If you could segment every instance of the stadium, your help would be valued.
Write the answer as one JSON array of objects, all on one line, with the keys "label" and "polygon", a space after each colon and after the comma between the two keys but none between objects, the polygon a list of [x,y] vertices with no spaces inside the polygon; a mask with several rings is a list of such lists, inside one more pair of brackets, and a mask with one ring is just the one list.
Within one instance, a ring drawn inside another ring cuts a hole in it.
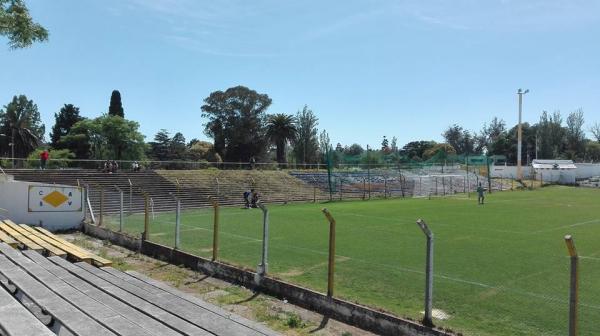
[{"label": "stadium", "polygon": [[[427,336],[600,335],[600,207],[600,124],[597,95],[589,90],[600,77],[588,66],[597,50],[581,40],[598,22],[585,14],[599,8],[592,4],[471,4],[347,3],[343,8],[329,4],[215,2],[112,0],[100,5],[66,1],[52,5],[34,0],[0,0],[0,39],[7,42],[0,98],[5,102],[0,109],[0,336],[285,335],[390,335]],[[549,35],[572,50],[587,50],[570,63],[562,53],[539,56],[537,47],[550,51]],[[525,54],[541,58],[521,64],[505,53],[514,37]],[[558,88],[547,78],[550,68],[562,82],[573,82],[571,75],[586,73],[581,84]],[[558,16],[580,35],[550,25]],[[521,32],[527,28],[538,38],[528,43]],[[470,99],[459,98],[468,84]],[[525,22],[516,24],[511,14],[518,14]],[[514,89],[518,84],[537,89]]]}]

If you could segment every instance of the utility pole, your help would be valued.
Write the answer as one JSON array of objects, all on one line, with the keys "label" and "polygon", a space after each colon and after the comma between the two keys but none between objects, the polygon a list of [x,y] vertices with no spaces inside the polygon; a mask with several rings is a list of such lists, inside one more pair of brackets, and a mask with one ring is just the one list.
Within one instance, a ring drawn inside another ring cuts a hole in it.
[{"label": "utility pole", "polygon": [[518,89],[517,93],[519,98],[518,104],[519,106],[518,129],[518,134],[517,157],[517,179],[522,180],[523,177],[522,172],[522,164],[521,162],[522,150],[522,99],[523,95],[529,92],[528,88],[527,90]]}]

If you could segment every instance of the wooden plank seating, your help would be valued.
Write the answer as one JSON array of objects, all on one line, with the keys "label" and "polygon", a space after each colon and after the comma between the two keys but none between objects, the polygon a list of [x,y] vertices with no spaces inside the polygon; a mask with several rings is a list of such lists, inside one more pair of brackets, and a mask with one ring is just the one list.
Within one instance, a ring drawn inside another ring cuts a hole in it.
[{"label": "wooden plank seating", "polygon": [[19,244],[16,240],[4,232],[2,231],[0,231],[0,242],[3,242],[9,245],[14,248],[17,248]]},{"label": "wooden plank seating", "polygon": [[44,250],[43,248],[26,237],[19,233],[13,229],[8,225],[2,221],[0,221],[0,230],[4,231],[5,233],[9,235],[26,248],[34,250],[40,252],[41,254]]},{"label": "wooden plank seating", "polygon": [[118,335],[127,336],[143,336],[148,335],[147,331],[122,316],[110,307],[95,300],[79,290],[73,287],[66,285],[64,281],[44,269],[18,251],[5,245],[0,247],[0,251],[13,263],[20,267],[30,276],[41,283],[64,300],[84,313],[100,324]]},{"label": "wooden plank seating", "polygon": [[110,283],[141,298],[175,314],[180,317],[203,328],[211,333],[219,335],[241,336],[266,335],[259,331],[238,323],[228,318],[179,298],[165,291],[160,294],[155,294],[121,279],[99,268],[96,268],[85,263],[77,263],[76,265]]},{"label": "wooden plank seating", "polygon": [[120,297],[125,300],[125,302],[110,294],[78,277],[73,275],[65,269],[55,264],[45,257],[32,251],[23,251],[23,254],[40,266],[62,280],[66,283],[76,288],[91,298],[108,306],[116,311],[129,320],[145,329],[149,336],[177,336],[182,334],[164,324],[141,311],[136,307],[130,306],[131,302],[124,297]]},{"label": "wooden plank seating", "polygon": [[4,223],[20,234],[32,241],[46,250],[50,256],[55,256],[64,257],[68,256],[66,252],[50,244],[39,238],[34,234],[29,231],[22,226],[18,225],[13,222],[9,220],[4,220]]},{"label": "wooden plank seating", "polygon": [[110,283],[63,259],[54,257],[47,258],[57,265],[105,292],[129,304],[149,316],[153,316],[172,328],[186,335],[210,335],[209,333],[174,314],[140,298]]},{"label": "wooden plank seating", "polygon": [[[0,288],[0,330],[4,330],[7,334],[7,336],[57,336],[43,324],[10,294],[2,288]],[[34,253],[39,255],[36,251]]]},{"label": "wooden plank seating", "polygon": [[[113,336],[117,335],[90,317],[48,288],[42,283],[28,274],[21,268],[13,263],[4,255],[0,255],[0,273],[12,283],[18,290],[22,292],[32,301],[55,319],[53,325],[57,324],[66,328],[71,335]],[[21,253],[17,250],[13,249],[6,244],[0,243],[0,249],[9,254],[11,250],[15,253]]]},{"label": "wooden plank seating", "polygon": [[[81,261],[85,261],[100,267],[112,265],[112,261],[93,254],[72,243],[65,240],[43,228],[39,227],[35,227],[35,231],[36,230],[44,235],[44,239],[48,242],[62,249],[77,259]],[[34,229],[33,227],[30,229]]]}]

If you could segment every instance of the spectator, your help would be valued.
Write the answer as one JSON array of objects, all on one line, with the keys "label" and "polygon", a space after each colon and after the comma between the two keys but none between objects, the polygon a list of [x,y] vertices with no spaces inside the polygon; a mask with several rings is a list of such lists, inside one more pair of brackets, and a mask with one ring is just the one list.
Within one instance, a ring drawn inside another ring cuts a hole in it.
[{"label": "spectator", "polygon": [[253,191],[252,193],[251,206],[252,208],[256,208],[258,207],[257,205],[259,201],[259,195],[257,191]]},{"label": "spectator", "polygon": [[111,172],[113,173],[117,173],[118,167],[118,166],[117,162],[113,160],[111,163],[112,167]]},{"label": "spectator", "polygon": [[254,157],[251,157],[250,160],[250,169],[254,170],[255,168],[256,161]]},{"label": "spectator", "polygon": [[40,154],[40,166],[43,171],[46,167],[46,164],[49,159],[49,154],[48,150],[44,149]]},{"label": "spectator", "polygon": [[132,169],[135,173],[136,172],[140,170],[140,166],[138,162],[136,161],[135,160],[132,164]]},{"label": "spectator", "polygon": [[250,198],[253,193],[254,193],[254,189],[252,189],[249,191],[246,190],[243,194],[245,204],[245,208],[247,209],[250,208]]}]

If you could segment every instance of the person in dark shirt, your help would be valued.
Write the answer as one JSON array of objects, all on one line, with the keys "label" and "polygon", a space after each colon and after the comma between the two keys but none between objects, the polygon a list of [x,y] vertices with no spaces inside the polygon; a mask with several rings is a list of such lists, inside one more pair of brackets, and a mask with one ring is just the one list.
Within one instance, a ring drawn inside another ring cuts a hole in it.
[{"label": "person in dark shirt", "polygon": [[482,186],[481,182],[480,182],[477,188],[478,198],[478,204],[483,205],[484,203],[484,188]]}]

